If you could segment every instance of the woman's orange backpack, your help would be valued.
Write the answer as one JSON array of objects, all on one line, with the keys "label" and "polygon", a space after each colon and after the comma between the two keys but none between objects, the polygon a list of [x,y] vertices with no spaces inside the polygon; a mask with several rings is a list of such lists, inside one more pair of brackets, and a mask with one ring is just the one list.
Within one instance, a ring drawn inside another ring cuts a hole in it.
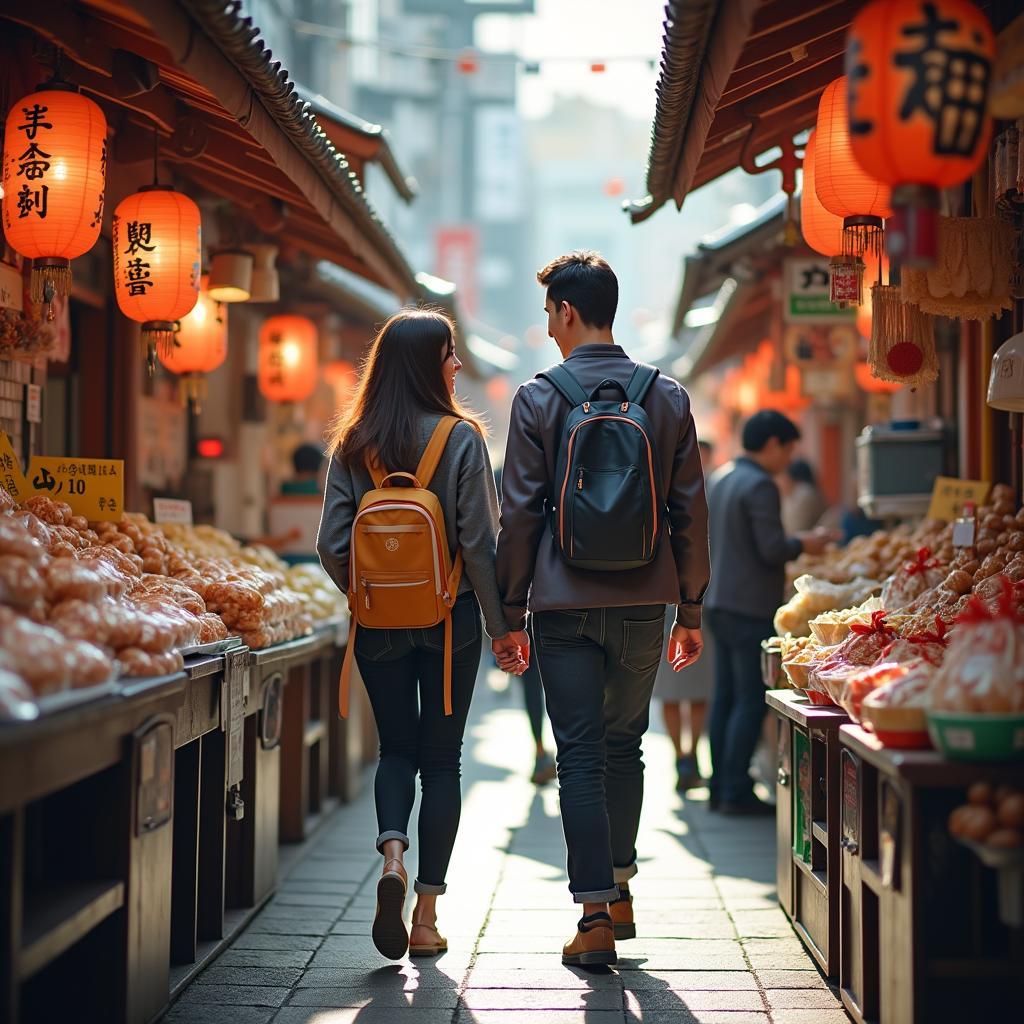
[{"label": "woman's orange backpack", "polygon": [[[453,564],[446,535],[444,512],[436,495],[427,489],[436,471],[451,432],[461,419],[447,416],[439,422],[414,473],[386,473],[378,465],[368,464],[374,486],[361,500],[351,531],[349,604],[352,615],[352,627],[339,685],[339,712],[344,719],[348,714],[351,668],[357,628],[427,628],[445,622],[444,713],[451,716],[452,607],[456,599],[463,568],[462,552],[458,550]],[[412,486],[387,486],[395,477],[411,481]]]}]

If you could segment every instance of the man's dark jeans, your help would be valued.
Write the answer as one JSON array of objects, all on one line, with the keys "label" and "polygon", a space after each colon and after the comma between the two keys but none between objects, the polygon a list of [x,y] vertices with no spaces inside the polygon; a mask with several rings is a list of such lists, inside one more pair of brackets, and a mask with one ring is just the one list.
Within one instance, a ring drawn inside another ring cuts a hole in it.
[{"label": "man's dark jeans", "polygon": [[379,833],[378,850],[387,840],[398,839],[408,848],[408,824],[415,797],[415,781],[418,773],[423,791],[419,817],[419,874],[414,887],[418,893],[442,894],[446,891],[445,878],[461,815],[461,747],[481,654],[480,608],[474,594],[466,593],[453,606],[452,716],[443,715],[444,624],[427,629],[358,629],[354,653],[372,705],[380,740],[380,758],[374,784]]},{"label": "man's dark jeans", "polygon": [[664,605],[649,606],[540,612],[533,616],[534,648],[544,686],[547,709],[556,741],[561,813],[568,854],[569,887],[576,902],[604,902],[618,897],[617,883],[624,883],[636,874],[636,842],[643,796],[643,766],[640,741],[648,726],[650,702],[663,644]]},{"label": "man's dark jeans", "polygon": [[766,707],[760,662],[761,641],[775,634],[771,620],[754,618],[724,610],[707,608],[704,612],[704,620],[713,638],[716,658],[715,687],[710,715],[709,734],[713,771],[711,786],[711,799],[724,803],[745,803],[755,798],[748,768],[759,738]]}]

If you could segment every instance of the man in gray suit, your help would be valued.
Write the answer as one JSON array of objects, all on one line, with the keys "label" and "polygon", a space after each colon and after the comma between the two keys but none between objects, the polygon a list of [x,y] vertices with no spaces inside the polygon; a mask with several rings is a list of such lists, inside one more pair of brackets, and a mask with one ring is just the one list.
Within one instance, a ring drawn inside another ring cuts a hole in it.
[{"label": "man in gray suit", "polygon": [[781,413],[767,410],[754,414],[742,428],[744,454],[718,471],[708,484],[712,577],[705,599],[705,619],[715,643],[716,669],[709,733],[713,766],[710,807],[728,815],[773,814],[775,808],[756,799],[749,774],[749,764],[758,740],[765,711],[764,692],[760,669],[760,642],[774,633],[773,617],[785,594],[785,564],[805,551],[818,555],[834,536],[823,529],[788,537],[782,527],[779,490],[773,478],[788,467],[801,432],[794,423]]}]

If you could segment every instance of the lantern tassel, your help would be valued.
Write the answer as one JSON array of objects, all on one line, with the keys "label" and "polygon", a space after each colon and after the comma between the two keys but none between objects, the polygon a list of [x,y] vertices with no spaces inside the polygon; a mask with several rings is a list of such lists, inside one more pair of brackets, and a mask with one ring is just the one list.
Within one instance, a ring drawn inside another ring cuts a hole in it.
[{"label": "lantern tassel", "polygon": [[160,356],[165,359],[169,359],[176,343],[176,336],[179,326],[178,322],[170,321],[150,321],[142,324],[141,338],[145,348],[148,372],[151,377],[155,373],[158,350]]},{"label": "lantern tassel", "polygon": [[197,415],[201,413],[203,404],[206,400],[208,393],[208,383],[205,375],[200,373],[183,374],[179,379],[179,396],[182,406],[186,408],[191,407],[192,411]]},{"label": "lantern tassel", "polygon": [[938,378],[939,366],[932,318],[914,305],[904,300],[899,286],[878,284],[871,289],[873,313],[869,360],[873,375],[878,379],[915,387],[934,382]]},{"label": "lantern tassel", "polygon": [[36,306],[45,306],[45,314],[47,322],[53,322],[56,316],[54,301],[56,297],[66,297],[69,291],[72,277],[69,259],[34,259],[30,276],[30,294],[32,303]]}]

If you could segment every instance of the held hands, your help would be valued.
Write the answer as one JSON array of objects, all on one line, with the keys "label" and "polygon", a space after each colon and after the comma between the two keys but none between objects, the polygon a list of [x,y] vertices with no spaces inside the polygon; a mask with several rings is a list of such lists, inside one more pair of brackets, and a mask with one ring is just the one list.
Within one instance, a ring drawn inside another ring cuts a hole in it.
[{"label": "held hands", "polygon": [[520,676],[526,672],[529,666],[530,652],[530,642],[529,635],[524,631],[513,631],[504,636],[492,640],[492,651],[501,670],[513,675]]},{"label": "held hands", "polygon": [[672,627],[666,658],[673,670],[677,672],[694,664],[699,658],[703,649],[703,641],[700,629],[688,629],[677,624]]}]

